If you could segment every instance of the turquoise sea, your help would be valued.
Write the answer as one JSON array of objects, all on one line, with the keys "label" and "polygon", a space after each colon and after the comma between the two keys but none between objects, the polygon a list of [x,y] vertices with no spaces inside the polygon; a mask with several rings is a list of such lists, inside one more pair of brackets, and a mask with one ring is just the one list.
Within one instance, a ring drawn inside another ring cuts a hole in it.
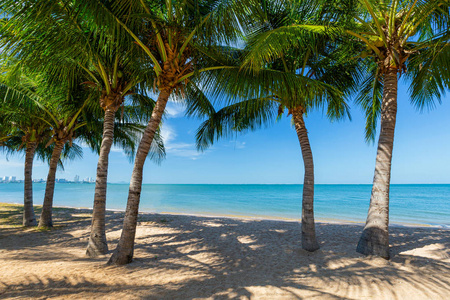
[{"label": "turquoise sea", "polygon": [[[301,216],[301,203],[302,185],[176,185],[144,184],[141,196],[140,211],[147,212],[196,214],[200,215],[249,217],[279,219],[292,219],[299,220]],[[450,184],[437,184],[435,185],[391,185],[390,208],[390,219],[392,224],[424,224],[440,226],[450,228]],[[317,221],[338,221],[365,222],[370,199],[371,185],[315,185],[315,215]],[[95,184],[83,184],[57,183],[55,189],[54,206],[62,206],[92,208]],[[128,184],[109,184],[107,195],[107,209],[124,210],[126,206]],[[0,184],[0,202],[17,203],[23,203],[23,184],[18,183]],[[34,183],[34,203],[38,205],[42,204],[45,187],[44,183]]]}]

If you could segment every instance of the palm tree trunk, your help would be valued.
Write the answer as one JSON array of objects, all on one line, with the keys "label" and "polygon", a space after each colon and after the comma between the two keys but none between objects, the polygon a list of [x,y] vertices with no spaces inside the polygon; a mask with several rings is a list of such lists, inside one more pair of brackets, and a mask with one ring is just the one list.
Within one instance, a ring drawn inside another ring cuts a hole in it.
[{"label": "palm tree trunk", "polygon": [[314,166],[312,153],[309,141],[308,134],[303,117],[303,111],[298,108],[292,110],[292,113],[296,130],[300,144],[302,153],[305,171],[304,176],[302,206],[302,248],[311,252],[318,250],[320,248],[316,238],[314,216]]},{"label": "palm tree trunk", "polygon": [[32,178],[32,173],[33,163],[35,152],[37,146],[37,142],[28,142],[26,146],[26,151],[24,173],[24,205],[23,226],[27,227],[32,226],[36,226],[37,224],[33,206],[33,201]]},{"label": "palm tree trunk", "polygon": [[397,109],[397,70],[389,68],[384,78],[384,83],[381,118],[381,127],[378,145],[373,185],[368,214],[365,226],[357,247],[357,252],[367,255],[374,255],[389,259],[389,234],[388,230],[389,222],[389,194],[392,156]]},{"label": "palm tree trunk", "polygon": [[55,178],[57,167],[65,142],[57,141],[55,144],[52,154],[50,162],[49,172],[47,178],[45,194],[43,204],[42,212],[40,218],[38,227],[53,227],[52,218],[52,214],[53,198],[55,183]]},{"label": "palm tree trunk", "polygon": [[170,88],[162,89],[160,93],[149,122],[146,128],[137,150],[134,166],[130,183],[128,199],[121,236],[117,247],[108,262],[108,264],[124,265],[131,262],[133,257],[135,236],[142,183],[143,170],[144,164],[151,146],[154,136],[158,128],[169,97],[171,92]]},{"label": "palm tree trunk", "polygon": [[97,169],[96,183],[95,190],[93,212],[91,227],[91,231],[86,253],[88,256],[92,257],[108,253],[108,248],[105,230],[105,218],[107,185],[108,163],[110,150],[113,143],[114,133],[115,110],[111,108],[105,109],[105,114],[103,131],[103,135]]}]

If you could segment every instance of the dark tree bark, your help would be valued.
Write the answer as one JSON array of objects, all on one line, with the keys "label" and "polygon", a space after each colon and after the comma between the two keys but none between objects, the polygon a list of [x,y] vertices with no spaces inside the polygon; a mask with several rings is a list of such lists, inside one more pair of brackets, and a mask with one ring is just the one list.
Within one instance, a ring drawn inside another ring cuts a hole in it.
[{"label": "dark tree bark", "polygon": [[142,184],[143,168],[155,134],[160,124],[162,116],[171,92],[170,88],[165,89],[161,89],[158,99],[154,108],[149,122],[146,128],[143,136],[141,140],[137,151],[129,189],[128,199],[121,236],[117,247],[108,262],[108,264],[123,265],[131,262],[133,258],[135,233],[136,233],[137,221]]},{"label": "dark tree bark", "polygon": [[303,112],[299,107],[291,111],[293,116],[295,127],[297,133],[301,148],[305,171],[304,176],[303,188],[302,207],[302,248],[311,252],[318,250],[320,248],[316,238],[314,215],[314,166],[312,153],[309,141],[308,134],[303,117]]},{"label": "dark tree bark", "polygon": [[50,162],[49,172],[47,178],[45,193],[43,204],[42,212],[40,218],[38,227],[53,227],[52,218],[52,213],[53,199],[55,183],[55,179],[58,162],[59,162],[61,155],[65,142],[61,141],[57,141],[53,150]]},{"label": "dark tree bark", "polygon": [[374,255],[389,259],[389,233],[388,229],[389,225],[389,192],[390,186],[391,166],[397,109],[397,84],[398,82],[396,69],[388,69],[384,76],[384,84],[381,117],[381,128],[378,145],[373,185],[368,214],[365,226],[357,247],[357,252],[366,255]]},{"label": "dark tree bark", "polygon": [[37,145],[37,142],[28,142],[26,146],[26,151],[24,173],[24,205],[23,226],[29,227],[38,225],[36,219],[33,206],[33,195],[32,178],[32,174],[33,162]]},{"label": "dark tree bark", "polygon": [[93,257],[108,253],[108,247],[106,237],[105,228],[106,200],[107,184],[108,164],[110,150],[113,143],[114,133],[114,123],[116,110],[112,108],[106,109],[103,127],[103,136],[100,151],[97,169],[96,182],[94,200],[93,213],[91,227],[91,231],[86,253],[88,256]]}]

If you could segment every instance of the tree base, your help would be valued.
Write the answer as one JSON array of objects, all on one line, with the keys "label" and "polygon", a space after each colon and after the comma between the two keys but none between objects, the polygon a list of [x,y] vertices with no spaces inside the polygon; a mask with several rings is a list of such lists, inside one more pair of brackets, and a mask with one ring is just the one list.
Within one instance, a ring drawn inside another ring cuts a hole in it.
[{"label": "tree base", "polygon": [[40,229],[49,229],[53,227],[53,223],[51,222],[39,222],[38,227]]},{"label": "tree base", "polygon": [[386,259],[390,259],[389,246],[389,235],[388,231],[373,227],[369,228],[365,228],[358,243],[356,251],[364,255],[369,255],[378,256]]},{"label": "tree base", "polygon": [[307,250],[305,251],[313,252],[319,249],[320,249],[320,247],[318,243],[314,238],[314,240],[308,239],[302,237],[302,249]]},{"label": "tree base", "polygon": [[37,222],[36,219],[31,219],[29,220],[24,220],[23,222],[23,226],[26,227],[32,227],[37,226]]},{"label": "tree base", "polygon": [[39,231],[48,231],[52,229],[54,227],[52,226],[44,226],[38,225],[37,228]]},{"label": "tree base", "polygon": [[107,265],[125,265],[131,263],[133,259],[133,253],[129,254],[126,254],[117,249],[113,252],[113,253],[110,259],[108,260]]},{"label": "tree base", "polygon": [[106,238],[102,239],[96,238],[92,238],[92,235],[89,239],[88,245],[86,251],[86,255],[89,257],[96,257],[100,255],[103,255],[108,253],[108,248],[106,240]]}]

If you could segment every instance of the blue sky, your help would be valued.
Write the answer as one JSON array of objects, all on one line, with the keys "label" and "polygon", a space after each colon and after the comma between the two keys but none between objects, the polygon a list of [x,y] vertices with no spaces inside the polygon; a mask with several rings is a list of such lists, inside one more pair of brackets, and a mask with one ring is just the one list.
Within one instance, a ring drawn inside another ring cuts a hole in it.
[{"label": "blue sky", "polygon": [[[184,184],[207,183],[226,183],[297,184],[303,181],[303,164],[298,140],[295,131],[290,122],[290,117],[286,117],[268,128],[240,135],[235,138],[217,142],[212,148],[202,153],[195,150],[195,133],[200,121],[185,118],[182,105],[169,103],[169,116],[163,126],[163,134],[166,144],[167,158],[159,165],[147,160],[144,173],[144,183],[180,183]],[[399,102],[392,171],[392,183],[450,183],[450,96],[443,97],[443,102],[430,111],[419,112],[410,104],[406,87],[400,83],[398,97]],[[364,117],[360,108],[351,103],[352,121],[343,121],[331,123],[318,111],[312,113],[307,117],[306,122],[314,157],[316,184],[368,184],[372,182],[376,151],[376,144],[367,144],[364,140]],[[78,174],[82,178],[95,176],[98,156],[85,148],[84,158],[65,163],[65,171],[58,171],[57,177],[73,180],[74,176]],[[113,149],[110,157],[109,182],[129,182],[133,166],[119,149]],[[10,157],[8,162],[4,155],[0,153],[0,176],[15,176],[19,179],[23,179],[23,156]],[[32,178],[47,178],[48,164],[36,161]]]}]

